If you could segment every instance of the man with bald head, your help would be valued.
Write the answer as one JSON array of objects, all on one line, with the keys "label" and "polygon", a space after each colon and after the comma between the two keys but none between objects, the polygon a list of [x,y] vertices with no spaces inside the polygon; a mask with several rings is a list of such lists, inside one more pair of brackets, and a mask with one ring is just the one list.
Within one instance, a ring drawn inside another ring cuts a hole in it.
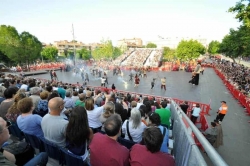
[{"label": "man with bald head", "polygon": [[56,144],[60,147],[65,147],[65,132],[68,121],[63,118],[60,114],[64,108],[64,103],[63,99],[59,97],[54,97],[56,98],[53,98],[49,101],[48,106],[50,110],[50,113],[45,115],[42,120],[41,125],[44,135],[45,139],[52,142]]}]

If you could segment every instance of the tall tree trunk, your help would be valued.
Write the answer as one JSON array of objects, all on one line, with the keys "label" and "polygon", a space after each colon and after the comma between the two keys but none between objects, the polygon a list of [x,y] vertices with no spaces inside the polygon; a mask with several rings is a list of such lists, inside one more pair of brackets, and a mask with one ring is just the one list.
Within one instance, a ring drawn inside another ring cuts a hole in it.
[{"label": "tall tree trunk", "polygon": [[235,58],[230,58],[232,59],[234,63],[236,63]]}]

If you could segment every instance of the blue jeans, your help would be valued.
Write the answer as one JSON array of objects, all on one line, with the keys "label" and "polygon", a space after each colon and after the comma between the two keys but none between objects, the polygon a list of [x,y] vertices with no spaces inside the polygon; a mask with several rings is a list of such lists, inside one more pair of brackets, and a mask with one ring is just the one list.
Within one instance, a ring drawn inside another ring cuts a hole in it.
[{"label": "blue jeans", "polygon": [[42,166],[46,166],[46,165],[48,161],[48,156],[46,152],[41,152],[37,155],[27,163],[23,166],[35,166],[37,165]]}]

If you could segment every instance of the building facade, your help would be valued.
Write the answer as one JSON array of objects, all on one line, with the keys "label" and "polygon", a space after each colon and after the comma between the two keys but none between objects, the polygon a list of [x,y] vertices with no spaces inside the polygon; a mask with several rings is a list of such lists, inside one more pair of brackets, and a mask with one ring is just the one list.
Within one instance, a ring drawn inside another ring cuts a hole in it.
[{"label": "building facade", "polygon": [[65,50],[71,51],[73,52],[75,47],[76,50],[80,50],[84,48],[88,49],[92,49],[90,47],[90,45],[85,44],[81,42],[74,41],[70,41],[70,42],[66,40],[61,40],[63,41],[55,41],[53,45],[58,49],[58,54],[60,54],[64,53]]},{"label": "building facade", "polygon": [[142,39],[138,38],[134,38],[130,39],[124,39],[118,40],[117,45],[119,47],[123,49],[124,47],[124,49],[131,48],[139,48],[143,47],[143,44]]}]

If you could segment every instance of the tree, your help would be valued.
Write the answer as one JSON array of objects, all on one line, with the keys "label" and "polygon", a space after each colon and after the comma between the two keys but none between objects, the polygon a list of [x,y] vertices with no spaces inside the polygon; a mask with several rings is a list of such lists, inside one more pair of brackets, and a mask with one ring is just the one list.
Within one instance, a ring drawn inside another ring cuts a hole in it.
[{"label": "tree", "polygon": [[149,42],[146,46],[146,48],[157,48],[157,45],[151,42]]},{"label": "tree", "polygon": [[113,57],[114,59],[120,56],[122,53],[121,49],[117,47],[114,47],[113,50]]},{"label": "tree", "polygon": [[220,45],[219,52],[230,58],[235,62],[235,58],[239,57],[240,56],[249,56],[250,52],[250,48],[249,44],[250,40],[250,30],[248,27],[244,26],[240,26],[237,30],[231,29],[230,30],[229,34],[224,37],[221,44]]},{"label": "tree", "polygon": [[53,60],[51,61],[55,60],[58,53],[58,49],[57,48],[52,46],[48,46],[48,47],[43,48],[41,54],[42,55],[44,59],[49,60]]},{"label": "tree", "polygon": [[236,14],[235,18],[239,20],[239,22],[242,22],[244,26],[250,27],[250,1],[248,0],[240,0],[240,1],[236,3],[236,5],[228,9],[228,12],[235,13],[236,13]]},{"label": "tree", "polygon": [[163,50],[164,48],[163,53],[163,60],[166,61],[170,61],[174,59],[176,54],[176,50],[174,49],[172,49],[168,47],[164,47]]},{"label": "tree", "polygon": [[22,62],[34,60],[40,57],[40,53],[42,48],[42,44],[41,43],[36,37],[31,34],[27,32],[23,32],[19,35],[15,27],[3,25],[1,25],[0,28],[0,49],[4,54],[8,56],[8,58],[16,62]]},{"label": "tree", "polygon": [[40,58],[40,54],[42,50],[42,43],[34,36],[28,32],[22,32],[20,35],[20,47],[19,45],[20,49],[21,47],[20,58],[24,58],[28,63],[28,66],[30,61],[33,61],[39,58]]},{"label": "tree", "polygon": [[77,50],[77,54],[79,59],[89,60],[91,58],[91,54],[89,50],[85,48],[80,49],[82,50]]},{"label": "tree", "polygon": [[99,59],[103,58],[108,59],[113,58],[121,53],[120,52],[118,49],[118,48],[113,47],[111,40],[104,40],[104,38],[101,42],[101,45],[93,50],[92,53],[93,58],[95,59]]},{"label": "tree", "polygon": [[11,60],[15,61],[19,60],[18,55],[19,50],[20,52],[19,44],[20,46],[20,40],[18,32],[15,28],[15,27],[3,25],[1,25],[0,28],[0,51],[10,59],[13,59]]},{"label": "tree", "polygon": [[196,40],[192,40],[186,41],[187,40],[182,40],[178,45],[177,49],[176,50],[177,58],[179,58],[181,60],[189,60],[198,58],[201,54],[204,54],[206,49],[205,48],[203,45]]},{"label": "tree", "polygon": [[211,41],[209,44],[208,49],[208,53],[213,54],[217,54],[219,50],[220,44],[220,42],[218,41]]},{"label": "tree", "polygon": [[4,62],[5,64],[12,63],[11,59],[9,59],[7,55],[5,55],[1,50],[0,52],[0,62]]}]

